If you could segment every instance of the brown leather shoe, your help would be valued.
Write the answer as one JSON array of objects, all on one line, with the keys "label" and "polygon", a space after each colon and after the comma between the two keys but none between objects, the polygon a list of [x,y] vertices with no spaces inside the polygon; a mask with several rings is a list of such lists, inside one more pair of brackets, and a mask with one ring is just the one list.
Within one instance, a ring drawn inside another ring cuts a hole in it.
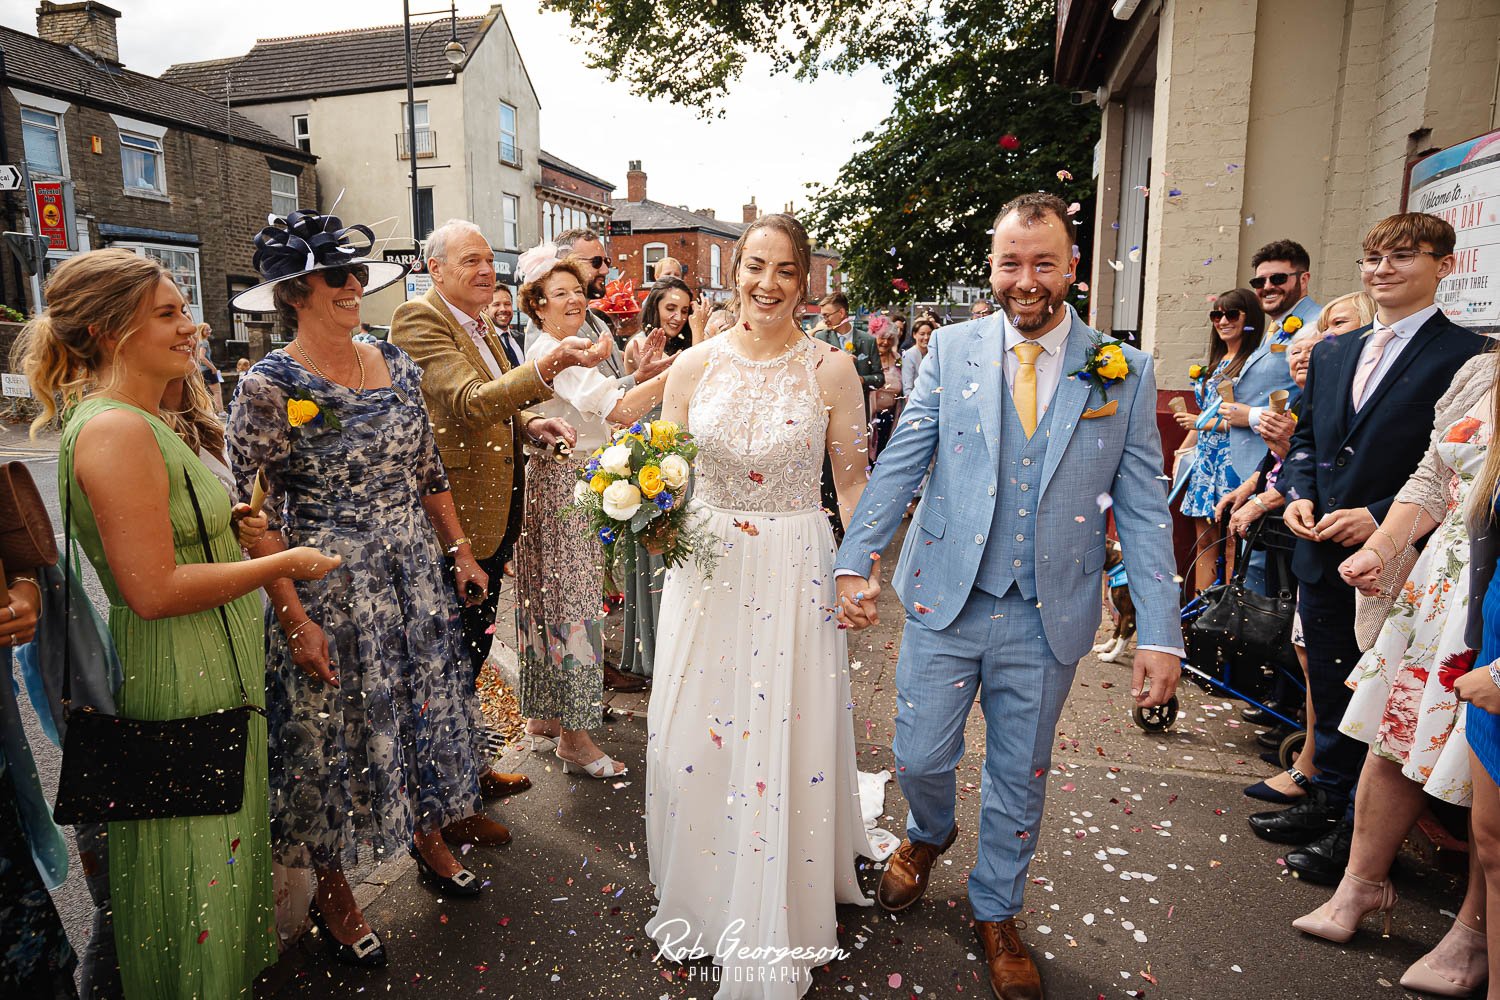
[{"label": "brown leather shoe", "polygon": [[648,679],[641,676],[623,672],[611,664],[605,662],[603,666],[604,676],[604,687],[611,690],[628,693],[644,691],[649,684]]},{"label": "brown leather shoe", "polygon": [[490,770],[480,775],[480,788],[482,797],[486,802],[523,792],[529,789],[532,783],[526,775],[517,773],[507,773]]},{"label": "brown leather shoe", "polygon": [[998,1000],[1044,1000],[1039,973],[1026,948],[1020,941],[1014,917],[1000,922],[975,921],[975,930],[984,951],[993,993]]},{"label": "brown leather shoe", "polygon": [[890,912],[900,912],[915,904],[925,892],[931,868],[936,859],[954,843],[958,831],[957,824],[941,846],[904,839],[890,859],[878,887],[877,899],[881,907]]},{"label": "brown leather shoe", "polygon": [[479,813],[444,827],[442,833],[444,840],[453,845],[473,844],[479,846],[502,846],[511,842],[511,834],[507,827],[483,814]]}]

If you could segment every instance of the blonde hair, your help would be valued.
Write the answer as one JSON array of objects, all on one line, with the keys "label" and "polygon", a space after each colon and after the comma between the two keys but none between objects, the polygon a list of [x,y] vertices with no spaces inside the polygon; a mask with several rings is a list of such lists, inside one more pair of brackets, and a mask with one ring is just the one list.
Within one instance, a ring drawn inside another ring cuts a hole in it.
[{"label": "blonde hair", "polygon": [[225,461],[225,430],[217,415],[217,410],[200,370],[195,366],[182,380],[183,388],[178,410],[164,406],[160,410],[163,421],[196,452],[206,450],[223,462]]},{"label": "blonde hair", "polygon": [[1353,304],[1359,317],[1359,328],[1371,324],[1375,317],[1376,305],[1372,297],[1364,291],[1356,291],[1339,296],[1324,305],[1316,321],[1316,325],[1320,333],[1328,327],[1334,308],[1347,304]]},{"label": "blonde hair", "polygon": [[170,278],[170,273],[155,260],[121,249],[106,249],[80,254],[61,263],[46,283],[47,308],[27,323],[13,350],[13,362],[27,377],[41,411],[30,427],[33,435],[79,400],[110,356],[107,340],[114,337],[122,341],[136,330],[162,278]]}]

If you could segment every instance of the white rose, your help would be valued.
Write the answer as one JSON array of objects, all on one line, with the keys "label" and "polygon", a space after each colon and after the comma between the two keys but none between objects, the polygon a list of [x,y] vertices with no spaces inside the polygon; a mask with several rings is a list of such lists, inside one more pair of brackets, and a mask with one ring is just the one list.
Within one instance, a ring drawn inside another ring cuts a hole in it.
[{"label": "white rose", "polygon": [[612,483],[602,493],[602,507],[605,514],[612,519],[623,521],[631,519],[642,504],[642,495],[637,487],[628,481],[620,480]]},{"label": "white rose", "polygon": [[575,484],[573,491],[573,497],[575,504],[582,504],[592,491],[591,491],[587,482],[583,480],[579,480]]},{"label": "white rose", "polygon": [[631,472],[630,464],[631,452],[628,446],[622,445],[614,445],[604,450],[600,458],[600,467],[605,471],[618,476],[629,476]]},{"label": "white rose", "polygon": [[690,470],[687,461],[679,455],[667,455],[661,462],[659,466],[664,484],[673,492],[681,490],[686,484],[689,478]]}]

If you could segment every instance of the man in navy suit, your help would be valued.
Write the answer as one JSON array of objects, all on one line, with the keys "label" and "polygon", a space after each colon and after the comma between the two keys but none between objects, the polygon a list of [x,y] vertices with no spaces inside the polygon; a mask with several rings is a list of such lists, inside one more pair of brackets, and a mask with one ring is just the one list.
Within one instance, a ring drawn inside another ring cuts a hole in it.
[{"label": "man in navy suit", "polygon": [[1373,325],[1316,346],[1304,391],[1302,413],[1277,485],[1288,499],[1285,523],[1299,539],[1293,561],[1306,644],[1315,722],[1315,763],[1319,771],[1305,798],[1290,809],[1253,815],[1249,821],[1257,835],[1276,842],[1308,845],[1287,855],[1287,864],[1305,878],[1334,885],[1347,863],[1353,824],[1353,793],[1366,748],[1338,731],[1351,694],[1343,682],[1361,656],[1354,636],[1354,591],[1338,576],[1338,565],[1361,545],[1376,548],[1387,560],[1395,556],[1375,530],[1428,447],[1435,404],[1463,363],[1486,348],[1486,339],[1448,321],[1434,301],[1439,282],[1453,271],[1455,232],[1447,222],[1425,213],[1404,213],[1381,220],[1366,236],[1359,264],[1364,286],[1378,306]]}]

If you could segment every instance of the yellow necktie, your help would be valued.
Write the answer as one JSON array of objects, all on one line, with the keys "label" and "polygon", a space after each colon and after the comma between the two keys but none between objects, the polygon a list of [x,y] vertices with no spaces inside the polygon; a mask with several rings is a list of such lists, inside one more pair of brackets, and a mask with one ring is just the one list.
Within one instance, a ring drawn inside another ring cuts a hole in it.
[{"label": "yellow necktie", "polygon": [[1036,361],[1043,349],[1039,343],[1024,341],[1015,345],[1013,349],[1019,361],[1013,388],[1013,400],[1028,440],[1035,432],[1038,420],[1037,399]]}]

